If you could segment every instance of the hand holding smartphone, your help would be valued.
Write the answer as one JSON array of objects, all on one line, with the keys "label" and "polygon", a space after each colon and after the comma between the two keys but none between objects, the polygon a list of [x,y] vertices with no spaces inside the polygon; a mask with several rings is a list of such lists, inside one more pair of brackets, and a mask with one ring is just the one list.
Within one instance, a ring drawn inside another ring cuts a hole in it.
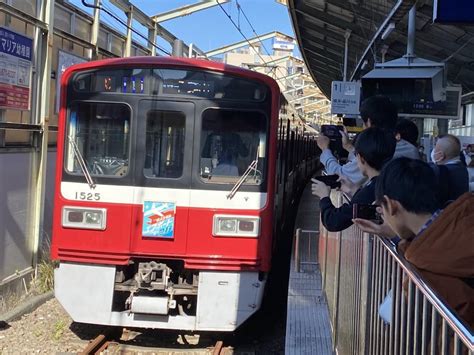
[{"label": "hand holding smartphone", "polygon": [[311,179],[314,182],[322,182],[328,186],[332,189],[340,188],[341,186],[341,184],[339,180],[339,176],[337,175],[323,175],[321,176],[317,176]]},{"label": "hand holding smartphone", "polygon": [[354,204],[353,207],[353,218],[356,219],[361,219],[370,220],[379,223],[383,223],[383,220],[381,214],[377,211],[378,205],[366,204]]}]

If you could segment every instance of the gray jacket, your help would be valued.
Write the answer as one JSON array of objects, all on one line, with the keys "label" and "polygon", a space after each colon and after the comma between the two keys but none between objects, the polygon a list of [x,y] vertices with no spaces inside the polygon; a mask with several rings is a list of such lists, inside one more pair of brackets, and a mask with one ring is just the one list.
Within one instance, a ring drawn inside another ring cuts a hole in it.
[{"label": "gray jacket", "polygon": [[[320,161],[324,166],[327,173],[331,175],[334,174],[346,176],[352,182],[360,185],[365,182],[367,178],[363,176],[358,167],[355,156],[352,151],[348,157],[348,162],[344,165],[340,165],[337,160],[329,149],[326,149],[321,152]],[[420,159],[419,153],[416,147],[404,140],[397,141],[394,158],[405,157],[413,159]]]},{"label": "gray jacket", "polygon": [[418,150],[415,146],[408,142],[402,139],[401,140],[397,142],[395,153],[393,158],[405,157],[413,159],[420,159],[420,155]]}]

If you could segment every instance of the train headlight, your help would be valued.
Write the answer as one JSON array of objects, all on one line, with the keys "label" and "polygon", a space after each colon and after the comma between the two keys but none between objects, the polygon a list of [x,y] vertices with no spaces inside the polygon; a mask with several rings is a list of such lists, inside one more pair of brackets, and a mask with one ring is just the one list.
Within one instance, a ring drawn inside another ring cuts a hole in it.
[{"label": "train headlight", "polygon": [[246,216],[222,215],[215,215],[213,223],[213,235],[218,236],[255,237],[259,237],[260,221],[260,217]]},{"label": "train headlight", "polygon": [[93,208],[63,207],[62,212],[62,226],[66,228],[90,229],[101,230],[105,230],[106,226],[106,209],[102,208]]}]

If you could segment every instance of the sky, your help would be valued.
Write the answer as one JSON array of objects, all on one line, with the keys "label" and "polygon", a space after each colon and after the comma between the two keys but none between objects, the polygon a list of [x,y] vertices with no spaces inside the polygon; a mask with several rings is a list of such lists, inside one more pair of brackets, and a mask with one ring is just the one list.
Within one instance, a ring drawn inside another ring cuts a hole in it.
[{"label": "sky", "polygon": [[[239,41],[244,39],[219,6],[217,6],[186,16],[163,22],[160,24],[187,44],[194,43],[202,50],[206,51]],[[293,30],[287,8],[273,0],[232,0],[222,6],[231,16],[236,23],[240,25],[240,29],[248,39],[255,36],[252,29],[242,14],[238,12],[237,1],[258,35],[274,31],[278,31],[293,36]],[[187,5],[195,3],[200,0],[131,0],[131,2],[147,14],[151,16]],[[102,19],[124,33],[125,28],[102,12]],[[103,0],[103,5],[112,10],[118,15],[125,19],[122,11],[110,4],[109,0]],[[84,9],[80,0],[70,0],[70,2]],[[158,43],[170,51],[171,47],[162,40]],[[271,51],[271,41],[265,41],[265,47]],[[138,25],[134,25],[141,32],[146,35],[146,30]],[[138,36],[134,36],[138,40],[142,41]],[[91,9],[85,9],[89,14]],[[86,0],[92,4],[93,0]]]}]

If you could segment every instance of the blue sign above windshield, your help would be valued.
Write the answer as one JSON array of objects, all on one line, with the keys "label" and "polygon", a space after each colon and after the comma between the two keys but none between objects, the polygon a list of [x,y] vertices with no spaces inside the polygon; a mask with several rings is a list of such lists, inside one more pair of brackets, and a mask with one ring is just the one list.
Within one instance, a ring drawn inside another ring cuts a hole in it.
[{"label": "blue sign above windshield", "polygon": [[474,0],[435,0],[433,7],[433,21],[439,23],[474,23]]}]

